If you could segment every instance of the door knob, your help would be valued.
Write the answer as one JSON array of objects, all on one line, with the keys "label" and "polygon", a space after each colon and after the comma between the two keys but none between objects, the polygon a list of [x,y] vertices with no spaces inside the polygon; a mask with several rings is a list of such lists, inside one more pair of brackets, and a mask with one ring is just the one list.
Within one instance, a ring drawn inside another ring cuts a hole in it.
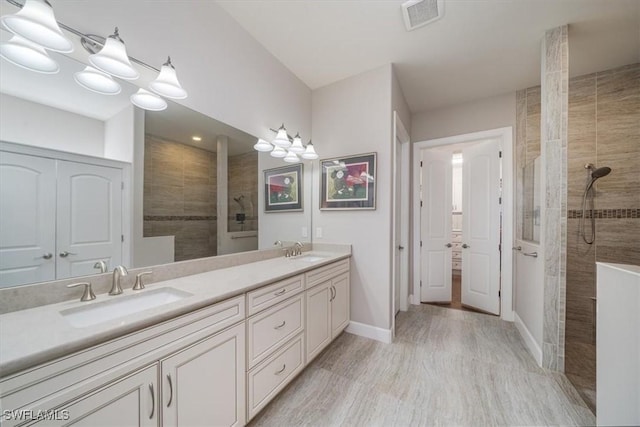
[{"label": "door knob", "polygon": [[42,258],[47,259],[51,259],[53,255],[52,253],[47,253],[43,255]]},{"label": "door knob", "polygon": [[445,247],[450,248],[452,247],[452,243],[449,243],[445,244]]},{"label": "door knob", "polygon": [[59,256],[65,258],[70,255],[77,255],[76,253],[72,253],[67,251],[64,251],[60,253]]},{"label": "door knob", "polygon": [[398,250],[404,250],[404,246],[400,245],[398,246]]},{"label": "door knob", "polygon": [[471,247],[469,246],[471,245],[467,245],[466,243],[462,245],[462,248],[466,249]]}]

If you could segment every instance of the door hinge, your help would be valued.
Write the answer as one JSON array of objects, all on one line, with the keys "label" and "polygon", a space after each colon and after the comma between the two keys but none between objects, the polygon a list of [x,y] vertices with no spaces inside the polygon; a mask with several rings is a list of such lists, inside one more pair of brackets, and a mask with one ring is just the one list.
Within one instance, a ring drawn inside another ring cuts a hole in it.
[{"label": "door hinge", "polygon": [[420,167],[424,166],[423,165],[423,161],[420,161]]},{"label": "door hinge", "polygon": [[420,247],[424,246],[423,245],[423,243],[421,240],[420,242]]},{"label": "door hinge", "polygon": [[499,158],[502,158],[502,151],[499,151]]},{"label": "door hinge", "polygon": [[124,242],[124,235],[121,235],[121,242]]},{"label": "door hinge", "polygon": [[501,291],[499,290],[498,296],[501,297]]},{"label": "door hinge", "polygon": [[502,197],[499,197],[499,204],[502,204]]},{"label": "door hinge", "polygon": [[423,201],[420,201],[420,207],[423,207]]},{"label": "door hinge", "polygon": [[422,281],[420,281],[420,287],[422,287]]},{"label": "door hinge", "polygon": [[121,182],[121,189],[124,190],[124,182]]},{"label": "door hinge", "polygon": [[501,251],[501,244],[499,244],[498,247],[499,251]]}]

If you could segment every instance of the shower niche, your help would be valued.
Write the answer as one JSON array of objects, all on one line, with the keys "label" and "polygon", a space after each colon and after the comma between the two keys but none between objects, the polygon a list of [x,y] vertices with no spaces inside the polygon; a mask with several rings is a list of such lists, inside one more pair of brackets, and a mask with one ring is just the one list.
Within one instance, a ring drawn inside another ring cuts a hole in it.
[{"label": "shower niche", "polygon": [[523,170],[523,212],[522,239],[536,243],[540,243],[540,230],[541,222],[540,218],[541,204],[540,198],[541,190],[541,164],[540,155],[524,166]]}]

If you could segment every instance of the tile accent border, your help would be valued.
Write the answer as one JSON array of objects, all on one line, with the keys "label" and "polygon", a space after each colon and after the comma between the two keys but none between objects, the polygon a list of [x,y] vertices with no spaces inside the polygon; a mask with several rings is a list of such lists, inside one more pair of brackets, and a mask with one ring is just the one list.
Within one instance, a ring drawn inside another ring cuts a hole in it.
[{"label": "tile accent border", "polygon": [[[604,209],[586,210],[585,218],[610,219],[623,219],[627,218],[640,219],[640,209],[636,208],[636,209],[630,208],[632,209]],[[568,210],[567,213],[568,218],[571,219],[582,218],[582,210]]]},{"label": "tile accent border", "polygon": [[217,220],[217,216],[187,216],[165,215],[144,215],[144,221],[213,221]]}]

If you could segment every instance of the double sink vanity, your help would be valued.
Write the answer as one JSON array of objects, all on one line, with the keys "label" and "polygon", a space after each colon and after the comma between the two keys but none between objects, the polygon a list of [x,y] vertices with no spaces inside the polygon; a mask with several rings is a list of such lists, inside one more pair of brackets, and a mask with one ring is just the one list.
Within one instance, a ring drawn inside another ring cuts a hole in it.
[{"label": "double sink vanity", "polygon": [[251,261],[251,254],[245,255],[246,263],[156,282],[139,291],[126,287],[122,295],[100,294],[94,301],[82,302],[77,299],[20,310],[0,315],[0,400],[2,426],[42,425],[98,425],[191,426],[196,425],[243,426],[261,410],[335,338],[345,329],[349,322],[349,294],[350,246],[336,244],[333,249],[309,252],[288,259],[277,254],[267,259]]}]

